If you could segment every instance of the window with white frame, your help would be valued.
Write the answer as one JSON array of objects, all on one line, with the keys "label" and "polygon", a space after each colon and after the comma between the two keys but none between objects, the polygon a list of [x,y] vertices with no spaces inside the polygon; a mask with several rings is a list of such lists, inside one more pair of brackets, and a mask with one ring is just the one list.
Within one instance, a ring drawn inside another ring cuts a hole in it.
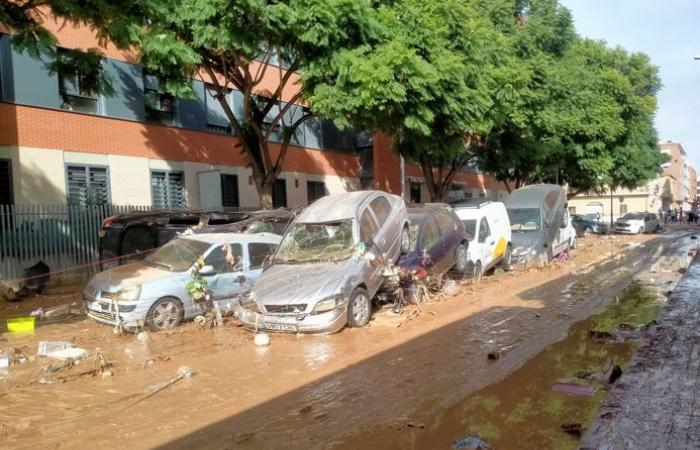
[{"label": "window with white frame", "polygon": [[167,209],[184,209],[186,206],[186,201],[184,181],[184,173],[181,171],[151,171],[151,188],[152,204],[154,208]]},{"label": "window with white frame", "polygon": [[58,49],[57,56],[58,60],[56,65],[59,83],[59,90],[62,101],[61,108],[66,110],[97,114],[99,111],[97,87],[100,74],[98,68],[81,67],[73,62],[70,54],[75,52],[74,50]]},{"label": "window with white frame", "polygon": [[143,80],[144,78],[144,91],[145,117],[147,121],[168,125],[173,124],[175,115],[175,100],[174,96],[164,91],[161,86],[161,82],[157,76],[148,73],[144,71]]}]

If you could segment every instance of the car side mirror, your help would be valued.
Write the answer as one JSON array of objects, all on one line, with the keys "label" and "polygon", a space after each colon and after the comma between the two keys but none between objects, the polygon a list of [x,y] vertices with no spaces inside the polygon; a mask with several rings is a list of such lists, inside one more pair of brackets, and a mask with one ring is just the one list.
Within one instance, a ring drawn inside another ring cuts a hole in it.
[{"label": "car side mirror", "polygon": [[207,276],[214,275],[215,273],[214,267],[211,265],[205,265],[199,270],[199,274],[203,276]]}]

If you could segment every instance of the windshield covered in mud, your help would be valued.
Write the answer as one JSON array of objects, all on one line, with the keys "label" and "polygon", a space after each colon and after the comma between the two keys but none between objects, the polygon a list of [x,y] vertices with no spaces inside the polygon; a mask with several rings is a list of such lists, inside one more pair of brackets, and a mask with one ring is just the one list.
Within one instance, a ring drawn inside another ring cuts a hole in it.
[{"label": "windshield covered in mud", "polygon": [[462,221],[464,225],[465,231],[470,240],[471,240],[475,237],[477,220],[473,219],[468,219],[470,220],[462,220]]},{"label": "windshield covered in mud", "polygon": [[292,225],[282,240],[275,258],[275,262],[284,264],[338,261],[350,257],[356,249],[354,242],[352,227],[353,223],[351,219],[341,221],[325,223],[296,223]]},{"label": "windshield covered in mud", "polygon": [[198,258],[202,256],[212,244],[205,242],[193,239],[178,238],[171,241],[159,248],[154,252],[146,257],[145,261],[151,265],[157,266],[175,272],[181,272],[190,268]]},{"label": "windshield covered in mud", "polygon": [[540,220],[540,209],[536,208],[519,208],[515,209],[508,209],[507,211],[511,226],[511,230],[514,232],[526,232],[539,231],[541,227]]}]

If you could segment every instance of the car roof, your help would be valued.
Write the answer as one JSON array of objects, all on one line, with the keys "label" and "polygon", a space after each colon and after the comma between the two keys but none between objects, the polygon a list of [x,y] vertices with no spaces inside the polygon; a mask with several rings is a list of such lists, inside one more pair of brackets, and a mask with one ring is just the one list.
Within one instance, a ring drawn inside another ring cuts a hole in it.
[{"label": "car roof", "polygon": [[[310,205],[298,216],[297,222],[302,223],[319,223],[330,222],[355,218],[359,207],[370,198],[381,192],[378,191],[355,191],[330,195],[321,198]],[[390,194],[382,193],[389,198]]]},{"label": "car roof", "polygon": [[262,242],[263,243],[271,243],[278,244],[281,240],[281,236],[271,233],[253,233],[249,234],[243,233],[202,233],[198,234],[180,235],[181,238],[196,240],[213,244],[224,244],[233,242],[248,243]]},{"label": "car roof", "polygon": [[563,195],[565,192],[561,186],[549,184],[538,184],[536,185],[530,185],[513,191],[504,201],[505,206],[510,209],[529,208],[539,208],[541,205],[545,196],[548,192],[555,191],[561,192]]}]

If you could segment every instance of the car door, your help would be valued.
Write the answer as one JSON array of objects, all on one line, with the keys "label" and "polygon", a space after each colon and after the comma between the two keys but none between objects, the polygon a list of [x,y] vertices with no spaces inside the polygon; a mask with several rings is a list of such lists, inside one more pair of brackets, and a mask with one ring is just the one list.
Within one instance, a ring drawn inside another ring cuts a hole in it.
[{"label": "car door", "polygon": [[372,296],[376,293],[382,282],[380,257],[381,245],[376,243],[376,239],[382,239],[378,236],[379,228],[373,213],[368,205],[360,212],[359,229],[360,242],[364,245],[366,253],[372,253],[375,257],[368,257],[364,258],[367,264],[366,271],[366,282],[370,296]]},{"label": "car door", "polygon": [[443,273],[445,262],[445,247],[441,242],[441,233],[437,221],[432,217],[428,216],[421,225],[420,234],[418,241],[418,246],[423,258],[422,261],[424,266],[432,273]]},{"label": "car door", "polygon": [[442,256],[441,265],[441,270],[446,271],[452,268],[455,264],[456,249],[461,240],[460,227],[457,222],[457,217],[453,218],[450,213],[441,211],[435,216],[440,232],[439,251]]},{"label": "car door", "polygon": [[210,294],[211,300],[216,301],[220,308],[226,308],[230,301],[246,287],[245,276],[245,265],[243,248],[240,243],[235,242],[220,245],[213,249],[205,259],[205,265],[213,267],[213,274],[205,276]]},{"label": "car door", "polygon": [[492,233],[490,227],[487,217],[482,217],[480,221],[478,234],[478,240],[480,252],[480,257],[482,268],[486,269],[491,264],[493,252],[495,245],[495,238]]}]

